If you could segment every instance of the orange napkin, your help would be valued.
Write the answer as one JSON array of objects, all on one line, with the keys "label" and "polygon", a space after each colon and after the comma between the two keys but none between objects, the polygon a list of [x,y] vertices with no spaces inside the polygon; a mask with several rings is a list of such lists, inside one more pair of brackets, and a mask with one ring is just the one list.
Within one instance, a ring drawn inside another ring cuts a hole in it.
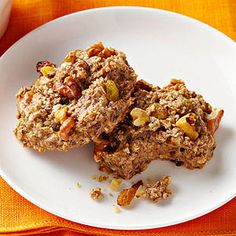
[{"label": "orange napkin", "polygon": [[[4,180],[0,178],[0,234],[6,235],[10,234],[13,235],[55,235],[59,236],[64,235],[120,235],[147,235],[174,236],[223,235],[236,235],[236,199],[234,199],[220,208],[200,218],[178,225],[157,229],[137,231],[122,231],[96,228],[74,223],[55,216],[35,206],[26,200],[9,187]],[[13,6],[12,13],[8,29],[5,35],[0,41],[0,55],[4,53],[7,48],[28,32],[41,25],[60,16],[70,13],[90,8],[117,5],[130,5],[145,6],[165,9],[181,13],[193,17],[209,24],[223,32],[231,38],[236,39],[236,0],[129,0],[66,0],[62,1],[52,0],[15,0]]]}]

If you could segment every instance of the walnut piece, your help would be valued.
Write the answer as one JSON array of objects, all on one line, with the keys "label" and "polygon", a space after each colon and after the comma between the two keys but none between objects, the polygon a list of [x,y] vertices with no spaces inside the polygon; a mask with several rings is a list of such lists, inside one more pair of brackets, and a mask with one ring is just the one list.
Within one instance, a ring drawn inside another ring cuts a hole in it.
[{"label": "walnut piece", "polygon": [[64,140],[68,140],[71,129],[74,127],[75,123],[74,119],[71,117],[70,117],[66,119],[62,124],[60,128],[59,133],[60,137]]},{"label": "walnut piece", "polygon": [[98,55],[104,48],[103,44],[101,43],[103,42],[99,42],[91,46],[86,50],[89,57],[98,56]]},{"label": "walnut piece", "polygon": [[76,99],[80,97],[81,95],[81,89],[78,85],[75,80],[72,76],[69,76],[65,78],[63,83],[59,82],[56,82],[53,87],[54,89],[55,90],[59,92],[59,94],[72,100],[72,99]]},{"label": "walnut piece", "polygon": [[138,108],[133,108],[131,112],[130,113],[130,114],[133,119],[133,125],[138,126],[142,126],[149,121],[149,117],[146,111],[142,109]]},{"label": "walnut piece", "polygon": [[116,54],[115,50],[113,49],[105,48],[97,55],[102,58],[107,58],[111,56]]},{"label": "walnut piece", "polygon": [[155,183],[151,185],[147,184],[146,193],[146,197],[155,202],[157,202],[162,199],[166,199],[171,195],[171,191],[169,188],[170,183],[171,181],[171,177],[169,176],[164,176],[163,178],[159,180]]},{"label": "walnut piece", "polygon": [[116,54],[115,50],[114,49],[104,48],[103,44],[100,42],[97,43],[91,46],[86,50],[89,57],[97,56],[103,58],[107,58],[111,56]]},{"label": "walnut piece", "polygon": [[176,122],[176,126],[182,130],[183,130],[186,135],[193,141],[197,139],[199,134],[197,133],[195,125],[197,117],[195,113],[190,113],[182,117]]},{"label": "walnut piece", "polygon": [[170,88],[174,90],[178,91],[182,88],[184,87],[185,83],[184,81],[176,79],[173,79],[169,82],[171,83],[166,86],[163,88],[167,88],[171,89]]},{"label": "walnut piece", "polygon": [[224,113],[224,110],[216,108],[216,109],[213,110],[212,113],[209,114],[207,118],[207,126],[209,131],[213,134],[214,134],[217,129],[219,126],[219,125]]},{"label": "walnut piece", "polygon": [[95,187],[97,188],[93,188],[90,193],[90,197],[94,200],[100,200],[104,198],[104,196],[100,187]]}]

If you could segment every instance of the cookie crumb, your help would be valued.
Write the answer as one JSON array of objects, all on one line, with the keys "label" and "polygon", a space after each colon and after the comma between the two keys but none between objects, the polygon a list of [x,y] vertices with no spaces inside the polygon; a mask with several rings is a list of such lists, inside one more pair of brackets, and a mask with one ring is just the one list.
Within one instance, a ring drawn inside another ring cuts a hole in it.
[{"label": "cookie crumb", "polygon": [[120,179],[113,179],[110,184],[109,187],[111,190],[115,191],[119,190],[120,186],[121,186],[122,180]]},{"label": "cookie crumb", "polygon": [[143,186],[143,182],[144,181],[140,180],[138,181],[129,188],[127,189],[123,189],[119,194],[117,198],[117,204],[120,206],[125,207],[130,205],[132,201],[135,196],[138,189],[142,184]]},{"label": "cookie crumb", "polygon": [[108,180],[109,176],[105,175],[100,175],[98,178],[98,182],[102,182]]},{"label": "cookie crumb", "polygon": [[90,197],[94,200],[101,200],[105,197],[104,196],[100,187],[95,187],[97,188],[93,188],[90,193]]},{"label": "cookie crumb", "polygon": [[121,210],[117,205],[114,205],[113,210],[114,212],[118,214],[119,212],[120,214]]},{"label": "cookie crumb", "polygon": [[92,181],[93,180],[97,180],[97,176],[96,175],[92,175],[94,176],[91,176]]},{"label": "cookie crumb", "polygon": [[169,176],[164,176],[163,178],[159,180],[155,183],[151,185],[148,184],[146,190],[146,197],[154,202],[158,202],[159,200],[164,199],[164,200],[168,198],[172,193],[169,187],[171,181],[171,177]]},{"label": "cookie crumb", "polygon": [[113,197],[115,196],[111,193],[109,193],[110,198],[111,197]]},{"label": "cookie crumb", "polygon": [[137,190],[135,196],[135,197],[139,199],[140,198],[145,198],[146,196],[146,187],[144,185],[140,185]]}]

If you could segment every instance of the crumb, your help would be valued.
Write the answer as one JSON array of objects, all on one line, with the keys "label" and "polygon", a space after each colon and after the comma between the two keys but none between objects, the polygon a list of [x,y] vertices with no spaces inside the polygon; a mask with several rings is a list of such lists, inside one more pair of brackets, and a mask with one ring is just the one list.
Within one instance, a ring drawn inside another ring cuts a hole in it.
[{"label": "crumb", "polygon": [[146,187],[144,185],[140,185],[136,192],[135,197],[139,199],[140,198],[145,198],[146,196]]},{"label": "crumb", "polygon": [[169,176],[164,176],[163,178],[159,180],[155,183],[151,185],[148,184],[146,190],[146,197],[151,200],[155,202],[157,202],[162,199],[167,199],[172,193],[170,189],[168,188],[171,181],[171,177]]},{"label": "crumb", "polygon": [[125,207],[130,205],[132,201],[135,196],[138,189],[142,184],[143,186],[143,183],[141,179],[140,181],[139,181],[134,184],[129,188],[127,189],[123,189],[119,194],[117,198],[117,204],[120,206]]},{"label": "crumb", "polygon": [[120,214],[121,210],[117,205],[114,205],[113,210],[114,212],[118,214],[119,212]]},{"label": "crumb", "polygon": [[90,193],[90,197],[94,200],[100,200],[104,198],[104,196],[102,192],[101,188],[97,187],[95,188],[93,188]]},{"label": "crumb", "polygon": [[94,176],[91,176],[92,181],[93,180],[97,180],[97,176],[96,175],[92,175]]},{"label": "crumb", "polygon": [[98,182],[102,182],[107,180],[109,177],[110,176],[104,175],[100,175],[98,178]]},{"label": "crumb", "polygon": [[76,185],[77,188],[81,188],[81,186],[79,182],[77,182]]},{"label": "crumb", "polygon": [[110,198],[111,197],[113,197],[115,196],[111,193],[109,193]]},{"label": "crumb", "polygon": [[111,190],[115,191],[119,190],[120,186],[121,186],[122,180],[120,179],[113,179],[110,184],[109,187]]}]

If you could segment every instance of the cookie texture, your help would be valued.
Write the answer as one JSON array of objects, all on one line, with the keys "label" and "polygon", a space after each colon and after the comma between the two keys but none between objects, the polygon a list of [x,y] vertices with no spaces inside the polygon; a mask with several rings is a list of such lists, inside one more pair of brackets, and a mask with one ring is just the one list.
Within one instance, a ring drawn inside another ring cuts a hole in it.
[{"label": "cookie texture", "polygon": [[111,48],[105,48],[101,42],[91,46],[86,50],[76,50],[68,53],[63,62],[59,67],[52,63],[47,61],[42,61],[37,64],[37,70],[39,73],[39,78],[29,87],[24,87],[20,89],[16,96],[18,113],[17,115],[18,123],[14,131],[15,135],[23,144],[26,147],[32,148],[40,152],[51,150],[59,150],[66,151],[74,147],[80,147],[99,137],[103,133],[110,133],[118,123],[123,120],[132,102],[131,93],[133,92],[136,80],[136,75],[133,69],[129,66],[124,53]]},{"label": "cookie texture", "polygon": [[151,161],[159,158],[165,160],[169,160],[175,162],[177,166],[182,165],[190,169],[199,168],[203,168],[212,157],[215,146],[214,132],[218,127],[224,110],[214,109],[205,101],[201,95],[187,89],[184,82],[179,80],[172,80],[168,85],[162,88],[152,86],[144,81],[138,81],[135,90],[132,95],[133,103],[125,118],[111,133],[107,134],[103,133],[95,143],[94,156],[95,160],[99,163],[100,169],[110,172],[125,179],[128,179],[146,169],[148,165]]}]

